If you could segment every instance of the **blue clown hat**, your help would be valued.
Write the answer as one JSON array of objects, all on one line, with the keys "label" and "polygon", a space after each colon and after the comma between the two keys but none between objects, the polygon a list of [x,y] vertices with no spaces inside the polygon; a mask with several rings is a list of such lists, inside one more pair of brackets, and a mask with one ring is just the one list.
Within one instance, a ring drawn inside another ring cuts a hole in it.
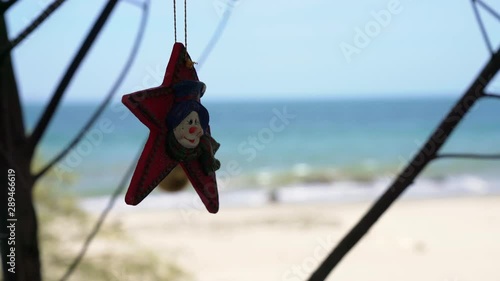
[{"label": "blue clown hat", "polygon": [[182,120],[193,111],[197,112],[200,120],[200,124],[204,132],[208,129],[209,119],[209,114],[206,108],[200,103],[198,101],[204,94],[206,86],[203,82],[191,80],[184,80],[173,85],[173,87],[175,98],[175,102],[167,117],[166,121],[168,130],[172,130],[179,125]]},{"label": "blue clown hat", "polygon": [[203,95],[206,89],[206,85],[200,81],[188,80],[184,80],[173,85],[174,95],[177,102],[188,100],[199,100]]}]

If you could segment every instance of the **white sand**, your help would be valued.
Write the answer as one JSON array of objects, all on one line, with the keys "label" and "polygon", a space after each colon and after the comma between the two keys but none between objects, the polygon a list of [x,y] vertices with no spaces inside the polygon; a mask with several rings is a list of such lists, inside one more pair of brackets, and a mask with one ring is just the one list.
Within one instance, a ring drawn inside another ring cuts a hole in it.
[{"label": "white sand", "polygon": [[[255,208],[222,208],[218,214],[212,215],[203,210],[190,209],[174,210],[150,210],[124,211],[119,209],[111,214],[109,223],[118,221],[129,234],[145,247],[153,250],[163,257],[174,260],[193,276],[193,280],[208,281],[251,281],[280,280],[287,281],[306,280],[310,273],[367,209],[371,203],[361,204],[277,205]],[[327,280],[434,281],[500,281],[500,197],[477,197],[470,198],[423,200],[398,202],[392,207],[332,273]],[[135,258],[142,258],[140,251]]]}]

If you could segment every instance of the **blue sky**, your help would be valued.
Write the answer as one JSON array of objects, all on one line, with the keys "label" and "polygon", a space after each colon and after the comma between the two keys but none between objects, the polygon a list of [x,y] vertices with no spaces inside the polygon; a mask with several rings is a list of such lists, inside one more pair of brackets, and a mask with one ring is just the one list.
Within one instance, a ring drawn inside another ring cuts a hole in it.
[{"label": "blue sky", "polygon": [[[470,1],[390,0],[337,1],[317,0],[188,0],[188,49],[193,59],[197,59],[217,26],[222,9],[232,9],[232,15],[225,31],[213,52],[198,73],[201,80],[208,84],[205,100],[317,98],[358,98],[388,96],[458,96],[464,91],[487,60],[489,55],[475,20]],[[16,72],[22,97],[26,101],[44,101],[51,95],[70,60],[106,1],[90,0],[68,0],[55,14],[13,52]],[[106,94],[120,71],[130,51],[138,27],[141,14],[141,10],[125,1],[120,3],[68,90],[65,101],[99,101]],[[172,1],[153,0],[146,33],[137,58],[125,81],[120,88],[117,98],[126,93],[160,84],[173,44]],[[49,0],[19,1],[8,13],[9,31],[11,37],[17,34],[48,4]],[[483,12],[490,36],[497,47],[500,40],[500,25]],[[183,12],[182,1],[178,0],[178,38],[183,40]],[[345,46],[355,47],[357,52],[345,56]],[[489,0],[490,4],[500,11],[500,2]],[[496,82],[491,90],[500,90],[500,83]]]}]

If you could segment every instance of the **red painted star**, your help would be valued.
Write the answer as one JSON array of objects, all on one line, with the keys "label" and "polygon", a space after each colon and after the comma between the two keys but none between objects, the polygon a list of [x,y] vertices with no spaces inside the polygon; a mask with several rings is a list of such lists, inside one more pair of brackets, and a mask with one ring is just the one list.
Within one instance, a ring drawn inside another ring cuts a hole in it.
[{"label": "red painted star", "polygon": [[[172,89],[172,85],[184,80],[199,81],[197,74],[189,55],[182,43],[175,43],[172,52],[166,71],[163,82],[160,86],[153,88],[139,91],[122,97],[122,101],[137,118],[150,129],[150,133],[147,142],[137,164],[125,198],[126,203],[130,205],[137,205],[167,176],[176,165],[180,164],[209,212],[217,213],[219,208],[218,193],[215,173],[207,174],[203,172],[200,161],[197,159],[180,163],[174,160],[166,153],[167,130],[166,118],[175,101]],[[211,130],[204,133],[209,135]]]}]

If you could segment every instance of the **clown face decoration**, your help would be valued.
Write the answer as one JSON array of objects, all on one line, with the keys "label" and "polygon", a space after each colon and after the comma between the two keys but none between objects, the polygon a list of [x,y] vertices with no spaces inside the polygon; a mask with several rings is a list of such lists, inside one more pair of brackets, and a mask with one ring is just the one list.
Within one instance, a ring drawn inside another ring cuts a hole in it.
[{"label": "clown face decoration", "polygon": [[220,168],[220,162],[213,157],[220,145],[211,137],[209,126],[209,114],[207,110],[199,101],[205,89],[205,84],[198,81],[186,81],[188,80],[177,83],[173,87],[175,99],[171,109],[166,119],[167,130],[166,145],[166,153],[174,160],[183,163],[197,160],[203,171],[207,175],[213,173]]},{"label": "clown face decoration", "polygon": [[175,138],[183,147],[188,148],[193,148],[197,147],[200,141],[200,137],[204,134],[203,129],[200,124],[200,119],[198,113],[195,111],[191,111],[173,130]]}]

